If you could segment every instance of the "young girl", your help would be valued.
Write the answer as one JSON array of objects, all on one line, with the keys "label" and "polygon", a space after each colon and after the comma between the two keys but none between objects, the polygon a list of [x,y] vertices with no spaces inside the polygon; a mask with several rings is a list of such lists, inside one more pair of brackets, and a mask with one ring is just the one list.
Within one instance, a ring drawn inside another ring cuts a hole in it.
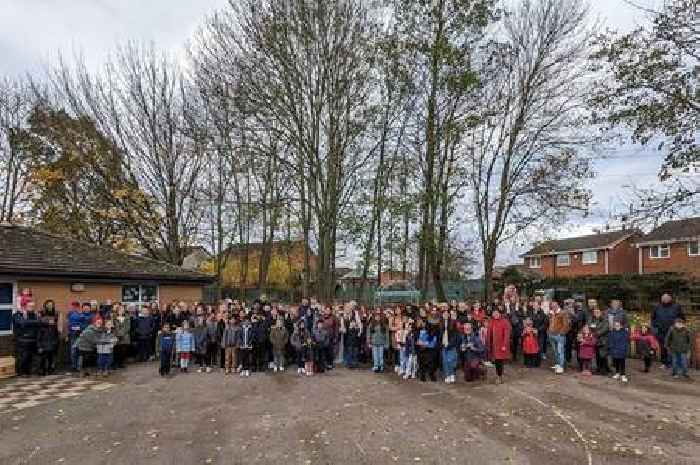
[{"label": "young girl", "polygon": [[614,320],[613,329],[608,335],[608,351],[613,361],[613,364],[616,372],[612,379],[618,379],[625,383],[629,382],[625,371],[625,363],[629,348],[629,335],[626,329],[622,326],[622,322],[619,320]]},{"label": "young girl", "polygon": [[192,352],[194,352],[195,348],[194,338],[189,329],[189,321],[185,319],[182,323],[182,329],[176,332],[176,351],[179,362],[181,372],[187,373]]},{"label": "young girl", "polygon": [[595,357],[596,347],[596,339],[589,326],[584,324],[581,333],[578,334],[578,341],[579,345],[578,352],[578,358],[580,361],[582,369],[582,374],[586,376],[591,376],[591,360]]},{"label": "young girl", "polygon": [[97,363],[100,375],[107,376],[111,369],[113,362],[113,353],[114,347],[118,339],[113,332],[113,325],[111,320],[107,320],[104,325],[104,331],[98,335],[96,341]]},{"label": "young girl", "polygon": [[482,378],[482,366],[485,355],[485,347],[479,335],[474,331],[472,323],[467,322],[463,326],[464,333],[460,349],[463,355],[464,364],[463,368],[464,372],[465,382],[471,382]]},{"label": "young girl", "polygon": [[539,366],[540,358],[540,349],[538,339],[538,330],[533,325],[533,321],[529,318],[525,318],[524,327],[522,335],[522,349],[524,356],[524,365],[529,368],[534,368]]},{"label": "young girl", "polygon": [[369,335],[369,341],[372,348],[373,370],[376,373],[380,373],[384,371],[384,351],[389,342],[387,324],[379,310],[375,314],[370,323],[368,335]]},{"label": "young girl", "polygon": [[504,362],[511,359],[510,349],[511,345],[510,341],[511,337],[511,323],[506,319],[502,318],[500,310],[497,309],[493,311],[491,320],[488,322],[487,329],[486,345],[488,354],[495,366],[497,374],[497,384],[503,383]]},{"label": "young girl", "polygon": [[406,325],[406,329],[404,333],[404,341],[402,347],[402,365],[401,370],[404,380],[416,378],[417,363],[416,333],[415,333],[413,320],[409,319]]},{"label": "young girl", "polygon": [[637,353],[644,359],[644,372],[648,373],[651,367],[652,361],[653,359],[659,351],[659,344],[657,339],[651,332],[649,326],[643,325],[641,328],[641,332],[633,334],[632,340],[636,342]]}]

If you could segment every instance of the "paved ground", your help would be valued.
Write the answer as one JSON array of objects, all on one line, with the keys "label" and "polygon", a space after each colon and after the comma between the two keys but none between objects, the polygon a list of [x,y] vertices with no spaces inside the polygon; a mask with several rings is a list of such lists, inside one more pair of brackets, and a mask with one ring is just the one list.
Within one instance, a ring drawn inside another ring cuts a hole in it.
[{"label": "paved ground", "polygon": [[[390,374],[375,375],[367,371],[340,370],[311,378],[299,378],[295,373],[254,375],[250,378],[225,377],[220,373],[178,375],[172,379],[159,378],[155,364],[137,365],[110,379],[111,387],[100,381],[99,389],[86,388],[80,395],[54,399],[40,405],[0,413],[0,464],[253,464],[419,464],[700,464],[700,382],[673,381],[658,368],[652,375],[635,375],[628,386],[603,378],[555,377],[545,370],[507,369],[507,383],[502,386],[405,382]],[[0,383],[3,398],[28,382]]]}]

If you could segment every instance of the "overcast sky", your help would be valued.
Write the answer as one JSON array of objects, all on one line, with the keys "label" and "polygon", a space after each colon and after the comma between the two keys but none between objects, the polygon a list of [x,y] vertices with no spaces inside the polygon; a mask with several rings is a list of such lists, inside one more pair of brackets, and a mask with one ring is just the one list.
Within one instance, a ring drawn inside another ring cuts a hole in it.
[{"label": "overcast sky", "polygon": [[[82,53],[90,67],[99,67],[114,47],[129,40],[152,41],[159,47],[181,54],[184,44],[200,24],[204,16],[226,5],[227,0],[0,0],[0,76],[40,71],[44,65],[52,61],[59,51],[67,55]],[[597,177],[591,184],[595,203],[592,215],[558,232],[560,236],[591,232],[593,228],[603,226],[610,211],[622,204],[623,186],[631,184],[648,185],[655,182],[661,156],[634,146],[613,147],[612,158],[596,164]],[[645,22],[644,15],[622,0],[590,0],[594,12],[600,19],[603,27],[625,31]],[[499,262],[512,261],[526,244],[514,244],[501,252]],[[635,0],[646,6],[658,4],[661,0]]]}]

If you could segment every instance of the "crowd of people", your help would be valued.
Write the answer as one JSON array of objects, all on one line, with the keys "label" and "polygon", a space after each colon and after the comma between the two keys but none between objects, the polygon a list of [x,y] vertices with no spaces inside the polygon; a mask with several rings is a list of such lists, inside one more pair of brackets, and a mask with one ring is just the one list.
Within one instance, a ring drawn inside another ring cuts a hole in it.
[{"label": "crowd of people", "polygon": [[649,324],[630,329],[626,312],[619,300],[613,300],[603,309],[596,300],[555,302],[538,296],[522,299],[510,285],[501,296],[486,306],[479,302],[426,303],[422,306],[401,305],[366,308],[358,304],[322,305],[312,298],[296,306],[267,302],[264,297],[249,304],[227,298],[216,307],[199,303],[172,302],[162,308],[157,302],[140,306],[117,303],[74,302],[67,313],[59,312],[51,299],[38,310],[29,290],[23,292],[19,310],[13,316],[18,375],[30,375],[37,364],[38,375],[54,374],[58,360],[76,374],[88,375],[93,368],[101,377],[124,366],[128,359],[142,362],[158,360],[160,376],[170,376],[172,371],[209,373],[214,370],[247,378],[252,373],[285,371],[292,364],[299,375],[309,376],[331,370],[340,365],[353,369],[370,365],[375,374],[391,370],[405,380],[438,381],[438,372],[445,383],[455,383],[459,367],[466,383],[484,379],[489,366],[495,367],[496,383],[502,383],[506,364],[521,363],[527,368],[538,368],[551,357],[556,375],[570,369],[584,376],[595,374],[629,382],[626,361],[630,354],[631,341],[635,342],[636,352],[644,361],[644,371],[648,372],[656,359],[676,377],[688,377],[688,360],[692,338],[681,309],[667,293],[653,311]]}]

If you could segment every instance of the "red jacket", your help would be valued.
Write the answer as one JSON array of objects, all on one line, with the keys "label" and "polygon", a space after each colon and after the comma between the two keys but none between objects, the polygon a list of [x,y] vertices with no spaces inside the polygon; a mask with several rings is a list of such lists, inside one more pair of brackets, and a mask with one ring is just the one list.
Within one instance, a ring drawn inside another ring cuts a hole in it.
[{"label": "red jacket", "polygon": [[525,328],[523,332],[522,347],[523,353],[529,355],[539,354],[539,344],[537,334],[537,330],[533,328]]},{"label": "red jacket", "polygon": [[579,344],[579,358],[583,360],[591,360],[595,357],[596,347],[596,340],[595,336],[591,334],[587,337],[583,337]]},{"label": "red jacket", "polygon": [[475,321],[479,322],[483,322],[485,318],[485,311],[481,308],[476,308],[472,310],[473,317]]},{"label": "red jacket", "polygon": [[660,348],[658,341],[654,335],[649,333],[642,335],[641,332],[634,331],[631,336],[631,340],[636,342],[643,341],[647,343],[650,349],[652,349],[658,352]]},{"label": "red jacket", "polygon": [[491,360],[509,360],[511,357],[510,347],[511,343],[511,325],[509,321],[500,317],[499,319],[491,319],[488,324],[486,343],[488,353]]}]

